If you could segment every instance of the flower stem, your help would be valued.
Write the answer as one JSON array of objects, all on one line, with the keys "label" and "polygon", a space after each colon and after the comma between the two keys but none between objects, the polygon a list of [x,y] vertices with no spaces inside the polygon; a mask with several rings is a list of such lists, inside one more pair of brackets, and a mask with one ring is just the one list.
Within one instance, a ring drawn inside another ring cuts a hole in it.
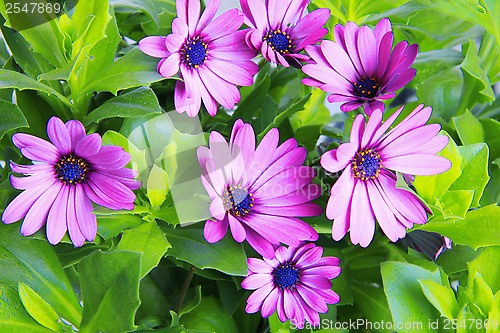
[{"label": "flower stem", "polygon": [[180,314],[181,309],[190,284],[195,272],[195,266],[191,266],[185,278],[184,283],[181,290],[175,309],[176,314]]}]

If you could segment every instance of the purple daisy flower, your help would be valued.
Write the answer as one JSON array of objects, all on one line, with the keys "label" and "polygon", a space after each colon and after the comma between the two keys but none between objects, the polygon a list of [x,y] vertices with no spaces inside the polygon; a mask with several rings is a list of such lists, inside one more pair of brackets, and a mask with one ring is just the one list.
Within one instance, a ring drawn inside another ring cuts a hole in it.
[{"label": "purple daisy flower", "polygon": [[363,105],[368,116],[376,109],[384,110],[383,100],[395,98],[395,92],[403,87],[415,77],[417,71],[410,67],[413,63],[417,54],[417,44],[408,45],[407,41],[400,41],[391,52],[394,37],[390,21],[382,18],[373,31],[367,26],[358,27],[354,22],[347,22],[346,26],[336,25],[334,30],[335,42],[325,40],[318,46],[310,46],[305,49],[315,63],[306,65],[301,69],[312,78],[305,78],[301,81],[307,85],[318,87],[327,92],[333,93],[327,97],[329,102],[343,102],[340,108],[344,113],[353,110]]},{"label": "purple daisy flower", "polygon": [[419,105],[409,116],[387,133],[386,132],[401,112],[402,107],[381,125],[382,111],[376,108],[365,127],[363,114],[355,118],[351,132],[350,142],[342,144],[336,149],[326,152],[321,159],[321,164],[329,173],[344,170],[333,186],[326,210],[327,218],[334,220],[332,234],[334,240],[340,240],[350,229],[350,237],[353,244],[359,244],[364,247],[368,246],[374,236],[375,218],[383,231],[392,242],[405,236],[407,228],[412,228],[414,223],[423,224],[427,222],[427,207],[412,192],[396,187],[396,176],[393,171],[414,175],[433,175],[447,171],[451,166],[451,162],[443,157],[434,155],[447,145],[448,137],[444,135],[437,135],[441,128],[439,124],[425,125],[432,112],[432,108]]},{"label": "purple daisy flower", "polygon": [[322,26],[327,22],[330,16],[330,10],[325,8],[318,9],[304,16],[307,11],[307,6],[310,0],[266,0],[265,4],[260,0],[239,0],[245,17],[245,24],[250,27],[246,35],[246,41],[249,46],[260,52],[267,61],[274,63],[279,63],[286,67],[290,65],[300,66],[300,61],[309,60],[308,56],[300,53],[306,46],[317,43],[329,31]]},{"label": "purple daisy flower", "polygon": [[260,310],[263,317],[267,318],[277,310],[278,317],[284,323],[288,318],[294,326],[300,328],[304,327],[304,319],[314,326],[319,325],[319,313],[326,313],[328,309],[327,304],[337,304],[341,298],[331,289],[332,285],[330,280],[341,274],[340,261],[337,257],[322,257],[323,248],[310,243],[296,247],[279,247],[275,253],[275,258],[262,260],[253,258],[248,259],[249,276],[242,281],[242,288],[249,290],[255,290],[247,300],[246,313],[254,313]]},{"label": "purple daisy flower", "polygon": [[172,29],[173,33],[165,37],[153,36],[143,38],[139,43],[139,48],[145,53],[153,57],[162,58],[158,64],[158,73],[164,77],[173,77],[180,69],[180,77],[183,81],[177,81],[174,96],[175,109],[180,113],[186,112],[191,118],[198,114],[202,101],[210,115],[214,116],[217,112],[218,104],[230,109],[234,108],[235,103],[239,102],[241,96],[236,85],[249,86],[253,84],[253,75],[258,72],[258,67],[252,60],[256,54],[245,43],[245,31],[237,31],[243,23],[243,14],[236,9],[229,10],[213,20],[221,0],[211,0],[200,18],[200,0],[176,0],[177,17],[172,23]]},{"label": "purple daisy flower", "polygon": [[47,124],[47,133],[51,143],[37,137],[22,133],[15,134],[11,140],[26,158],[36,162],[32,165],[19,165],[11,162],[11,168],[13,172],[29,176],[20,178],[11,175],[10,180],[13,187],[23,191],[6,208],[1,219],[4,223],[9,224],[24,218],[21,230],[21,235],[30,236],[46,224],[47,240],[52,244],[58,244],[67,230],[74,245],[81,246],[85,240],[93,241],[97,231],[96,216],[92,213],[93,207],[92,202],[111,209],[134,209],[135,194],[131,191],[139,188],[141,183],[133,178],[138,174],[135,170],[124,168],[130,160],[130,155],[119,146],[101,146],[101,137],[97,133],[86,135],[84,126],[79,121],[71,120],[64,124],[58,117],[52,117]]},{"label": "purple daisy flower", "polygon": [[274,128],[267,133],[256,148],[253,128],[239,120],[234,124],[229,145],[219,132],[211,132],[210,137],[210,147],[198,147],[198,159],[203,172],[201,179],[211,201],[210,211],[215,220],[207,220],[204,229],[204,235],[207,241],[213,243],[222,239],[230,228],[233,237],[238,243],[246,240],[258,253],[267,258],[274,258],[274,245],[278,246],[282,243],[292,246],[298,246],[301,241],[315,240],[319,237],[313,227],[296,217],[318,216],[323,210],[317,205],[310,202],[321,195],[321,187],[311,182],[315,175],[314,168],[303,166],[307,152],[303,147],[297,147],[296,139],[290,139],[278,146],[279,132]]}]

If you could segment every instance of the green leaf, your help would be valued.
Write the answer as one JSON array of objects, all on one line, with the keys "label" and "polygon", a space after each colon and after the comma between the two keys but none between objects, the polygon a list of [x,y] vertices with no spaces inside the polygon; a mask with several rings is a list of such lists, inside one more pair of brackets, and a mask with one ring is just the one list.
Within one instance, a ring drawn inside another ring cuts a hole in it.
[{"label": "green leaf", "polygon": [[[428,301],[422,292],[419,282],[419,280],[429,280],[441,284],[441,275],[438,269],[433,272],[412,264],[400,262],[393,262],[389,261],[381,264],[381,270],[384,288],[393,320],[393,322],[410,323],[424,323],[423,329],[419,332],[434,332],[429,328],[425,324],[434,319],[439,318],[439,314]],[[404,328],[398,332],[414,332],[412,329]]]},{"label": "green leaf", "polygon": [[275,117],[274,121],[265,128],[263,132],[258,135],[258,139],[261,140],[265,134],[275,127],[279,127],[284,120],[288,120],[291,116],[300,111],[304,110],[304,107],[310,97],[310,93],[304,97],[298,100],[291,105],[282,112]]},{"label": "green leaf", "polygon": [[474,190],[475,192],[471,206],[472,208],[479,207],[479,202],[486,186],[489,180],[488,169],[488,157],[489,153],[488,146],[484,143],[477,144],[457,147],[462,157],[462,161],[461,166],[462,172],[460,176],[449,188],[449,190]]},{"label": "green leaf", "polygon": [[458,315],[459,309],[457,301],[454,293],[451,288],[429,280],[418,280],[419,283],[425,296],[434,307],[441,313],[441,315],[451,320],[453,320]]},{"label": "green leaf", "polygon": [[120,333],[134,330],[134,316],[140,304],[139,293],[139,287],[141,267],[141,253],[125,251],[105,252],[97,251],[78,263],[78,269],[84,307],[82,321],[79,332],[84,333],[94,333],[100,331],[108,333]]},{"label": "green leaf", "polygon": [[75,58],[76,56],[84,47],[89,49],[106,37],[105,32],[107,26],[112,17],[108,12],[108,0],[87,0],[77,2],[72,19],[75,31],[78,38],[73,42],[72,49],[72,58]]},{"label": "green leaf", "polygon": [[472,293],[470,293],[474,296],[470,299],[471,303],[475,305],[479,309],[483,316],[487,316],[490,311],[492,307],[493,299],[494,295],[491,289],[485,281],[480,273],[476,272],[476,273],[473,279],[473,283],[468,285],[468,289],[472,289]]},{"label": "green leaf", "polygon": [[166,171],[162,169],[155,165],[153,165],[147,181],[147,196],[150,202],[153,207],[159,207],[165,201],[169,188],[169,180]]},{"label": "green leaf", "polygon": [[464,94],[461,99],[467,99],[462,101],[462,105],[467,105],[469,109],[477,103],[491,102],[496,98],[492,88],[492,85],[485,70],[482,65],[481,60],[478,54],[476,43],[471,39],[466,45],[464,43],[462,52],[464,55],[464,60],[461,66],[461,68],[464,74]]},{"label": "green leaf", "polygon": [[248,96],[241,101],[238,105],[232,116],[230,121],[226,124],[226,131],[229,132],[237,119],[241,119],[245,122],[249,122],[263,104],[265,100],[270,87],[271,81],[270,77],[266,74],[262,81],[252,87],[252,89]]},{"label": "green leaf", "polygon": [[460,177],[461,171],[462,156],[461,156],[457,146],[451,137],[449,137],[449,144],[437,155],[443,156],[452,162],[452,168],[444,173],[430,176],[416,176],[414,183],[413,183],[420,197],[421,197],[428,203],[434,203],[436,198],[441,198],[455,181]]},{"label": "green leaf", "polygon": [[488,319],[489,325],[485,325],[487,329],[485,333],[493,333],[498,332],[498,330],[500,326],[500,292],[497,292],[493,300],[492,305],[492,309],[488,315]]},{"label": "green leaf", "polygon": [[[471,282],[475,275],[474,272],[480,273],[485,281],[492,290],[494,294],[498,293],[500,289],[500,247],[496,246],[494,247],[488,247],[482,250],[479,256],[472,261],[468,263],[469,277],[469,284],[473,284]],[[492,230],[492,233],[496,232]],[[497,212],[497,217],[499,216]]]},{"label": "green leaf", "polygon": [[[483,330],[481,329],[477,330],[474,324],[477,319],[469,308],[470,305],[466,304],[461,308],[461,309],[457,317],[456,324],[456,332],[459,333],[466,333],[483,332]],[[452,327],[450,324],[450,328]]]},{"label": "green leaf", "polygon": [[0,99],[0,114],[2,115],[0,118],[0,141],[6,133],[11,130],[15,129],[28,127],[27,121],[23,114],[17,105]]},{"label": "green leaf", "polygon": [[484,131],[482,126],[479,120],[467,109],[463,114],[457,117],[453,117],[453,122],[461,141],[463,145],[473,144],[477,143],[484,142]]},{"label": "green leaf", "polygon": [[12,88],[20,90],[34,90],[38,91],[43,92],[49,95],[54,95],[62,102],[71,109],[75,110],[73,104],[64,96],[52,88],[29,77],[20,73],[4,69],[0,69],[0,89],[8,88]]},{"label": "green leaf", "polygon": [[141,217],[137,215],[134,215],[128,212],[121,214],[101,214],[97,212],[96,213],[98,224],[98,234],[105,240],[107,240],[117,236],[121,231],[128,229],[138,226],[143,222]]},{"label": "green leaf", "polygon": [[461,73],[453,68],[436,74],[427,78],[417,85],[417,96],[420,102],[433,107],[433,117],[441,117],[446,121],[450,120],[455,115],[459,105],[460,98],[462,93],[463,79]]},{"label": "green leaf", "polygon": [[156,71],[158,59],[146,55],[137,47],[135,47],[111,65],[97,78],[83,88],[81,94],[86,94],[95,91],[99,92],[104,91],[109,91],[116,95],[119,90],[131,88],[150,84],[164,79]]},{"label": "green leaf", "polygon": [[[384,291],[381,287],[375,286],[372,284],[363,284],[353,280],[352,289],[355,301],[355,305],[361,310],[370,322],[391,322],[391,315]],[[389,330],[378,330],[381,332],[392,332]]]},{"label": "green leaf", "polygon": [[444,219],[452,217],[460,218],[464,218],[466,213],[471,205],[474,194],[474,190],[457,190],[453,191],[449,190],[451,191],[446,192],[440,200],[442,204],[443,208],[443,215]]},{"label": "green leaf", "polygon": [[218,300],[212,296],[202,297],[201,302],[194,310],[180,318],[180,323],[188,329],[198,331],[224,333],[231,333],[238,332],[238,329],[234,321],[223,308]]},{"label": "green leaf", "polygon": [[500,245],[500,239],[498,236],[500,233],[500,219],[497,218],[500,216],[500,207],[493,205],[470,211],[466,215],[465,220],[461,220],[450,222],[431,222],[422,226],[421,229],[439,233],[451,239],[455,243],[469,246],[475,249],[482,247]]},{"label": "green leaf", "polygon": [[488,145],[490,150],[490,154],[491,160],[497,160],[500,156],[500,122],[497,120],[488,118],[486,119],[480,119],[481,124],[484,130],[484,136],[485,136],[484,140]]},{"label": "green leaf", "polygon": [[0,229],[0,256],[3,258],[0,261],[0,283],[16,288],[20,282],[28,286],[47,302],[59,315],[75,325],[79,325],[81,318],[81,307],[68,279],[54,251],[52,246],[45,241],[24,237],[19,234],[19,224],[13,224],[11,225],[2,225]]},{"label": "green leaf", "polygon": [[55,332],[63,332],[63,329],[60,323],[59,317],[52,307],[32,289],[24,283],[20,282],[18,287],[19,291],[19,296],[22,303],[26,310],[32,318],[34,318],[37,322]]},{"label": "green leaf", "polygon": [[[62,67],[67,62],[64,56],[63,47],[63,41],[64,37],[58,26],[58,20],[52,20],[33,27],[29,29],[20,31],[20,33],[29,44],[30,44],[34,51],[40,54],[55,67]],[[2,16],[5,18],[9,18],[4,11],[6,7],[0,6],[0,10],[2,10]],[[11,27],[11,23],[7,21],[4,26]]]},{"label": "green leaf", "polygon": [[93,122],[98,122],[104,119],[116,117],[138,117],[150,115],[161,114],[163,110],[160,106],[157,98],[154,92],[149,87],[141,87],[113,98],[104,103],[85,117],[84,124],[87,125]]},{"label": "green leaf", "polygon": [[159,24],[159,18],[154,4],[152,0],[110,0],[110,4],[114,7],[117,12],[130,12],[132,13],[137,12],[141,12],[148,16],[155,24],[158,28]]},{"label": "green leaf", "polygon": [[141,270],[141,278],[147,275],[153,268],[157,266],[163,256],[171,246],[169,242],[167,241],[163,232],[158,227],[155,222],[146,222],[137,227],[128,230],[124,232],[120,241],[117,247],[117,250],[127,250],[142,253]]},{"label": "green leaf", "polygon": [[14,288],[4,285],[0,285],[0,331],[12,333],[51,333],[52,331],[38,324],[25,310],[20,300],[17,292]]},{"label": "green leaf", "polygon": [[213,244],[209,243],[204,239],[203,230],[195,229],[164,229],[166,235],[168,240],[173,247],[168,251],[168,255],[172,256],[179,260],[185,261],[201,269],[211,268],[222,272],[229,275],[246,276],[248,272],[245,253],[241,244],[236,242],[228,235],[218,242]]}]

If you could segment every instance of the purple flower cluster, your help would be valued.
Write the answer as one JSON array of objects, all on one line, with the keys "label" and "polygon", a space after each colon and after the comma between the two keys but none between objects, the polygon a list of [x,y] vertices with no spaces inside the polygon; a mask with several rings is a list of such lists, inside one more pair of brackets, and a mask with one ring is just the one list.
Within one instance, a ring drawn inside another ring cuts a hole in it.
[{"label": "purple flower cluster", "polygon": [[[407,180],[413,175],[431,175],[444,172],[452,166],[449,160],[435,155],[448,144],[448,136],[438,135],[441,125],[427,124],[433,109],[420,105],[394,127],[403,107],[383,122],[384,102],[395,97],[395,92],[409,83],[417,73],[412,67],[418,48],[403,41],[393,46],[394,35],[389,19],[382,19],[374,29],[351,22],[334,27],[335,42],[321,39],[329,32],[323,27],[331,14],[326,8],[307,12],[308,0],[240,0],[242,11],[232,9],[215,18],[221,0],[211,0],[202,14],[200,0],[176,0],[177,16],[172,23],[172,33],[167,36],[150,36],[139,41],[139,48],[148,55],[160,58],[157,69],[164,78],[178,76],[174,94],[175,109],[192,117],[198,116],[202,103],[212,117],[216,114],[220,105],[231,110],[240,99],[239,86],[250,86],[259,68],[253,59],[259,52],[266,61],[287,67],[300,67],[307,76],[301,83],[329,92],[328,102],[342,102],[341,111],[348,112],[362,107],[365,114],[358,114],[353,121],[349,140],[321,157],[321,166],[330,173],[342,172],[332,188],[326,208],[326,217],[332,221],[332,238],[338,242],[349,232],[351,243],[367,247],[373,239],[376,223],[392,242],[404,237],[408,228],[427,222],[429,209],[413,192],[396,186],[398,173]],[[339,302],[339,297],[332,289],[332,279],[340,274],[340,259],[333,257],[322,257],[324,249],[311,243],[319,238],[316,230],[300,218],[322,215],[322,208],[313,202],[323,193],[313,168],[304,165],[308,152],[292,138],[280,143],[278,129],[271,129],[257,145],[252,125],[237,119],[228,140],[216,131],[210,132],[209,147],[199,147],[197,153],[202,172],[201,179],[210,199],[209,209],[213,218],[206,221],[203,234],[209,243],[219,242],[229,231],[236,242],[246,241],[264,260],[248,258],[249,276],[241,283],[244,289],[255,290],[247,301],[246,311],[252,313],[260,311],[265,318],[276,312],[281,321],[291,320],[295,326],[302,327],[305,320],[314,325],[320,322],[319,313],[326,313],[327,305]],[[6,208],[2,217],[3,223],[12,223],[24,218],[20,233],[30,235],[46,225],[47,238],[51,244],[59,243],[67,231],[76,247],[96,237],[97,225],[92,203],[112,209],[133,209],[136,196],[132,191],[140,187],[135,171],[124,167],[130,162],[130,155],[117,146],[103,146],[99,134],[86,135],[84,126],[74,119],[65,123],[54,117],[48,122],[47,131],[50,142],[25,134],[14,134],[13,141],[24,157],[35,162],[31,165],[10,164],[12,170],[27,177],[10,176],[11,186],[23,191]],[[248,28],[239,30],[244,23]]]}]

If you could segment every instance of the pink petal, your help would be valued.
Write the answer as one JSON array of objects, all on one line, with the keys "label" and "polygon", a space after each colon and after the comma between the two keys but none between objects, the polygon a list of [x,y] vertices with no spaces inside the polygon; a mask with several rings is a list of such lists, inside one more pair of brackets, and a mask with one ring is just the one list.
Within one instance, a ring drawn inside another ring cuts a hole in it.
[{"label": "pink petal", "polygon": [[375,37],[373,31],[367,26],[363,26],[359,31],[357,42],[358,50],[360,59],[365,72],[368,77],[373,77],[377,69],[378,64],[377,60],[377,45]]},{"label": "pink petal", "polygon": [[79,184],[75,186],[75,209],[79,228],[83,236],[89,241],[94,241],[97,231],[97,225],[96,216],[92,212],[93,208],[92,204],[90,200],[85,193],[82,186]]},{"label": "pink petal", "polygon": [[228,219],[224,219],[220,221],[207,220],[204,227],[204,238],[210,243],[215,243],[219,241],[224,237],[227,232],[228,228]]},{"label": "pink petal", "polygon": [[165,37],[159,36],[150,36],[144,38],[139,41],[138,46],[141,51],[150,56],[158,58],[163,58],[167,57],[170,53],[167,49],[165,42]]},{"label": "pink petal", "polygon": [[244,241],[246,237],[246,233],[244,228],[240,222],[239,220],[238,220],[234,217],[232,215],[228,214],[229,225],[231,233],[233,237],[236,241],[240,243]]},{"label": "pink petal", "polygon": [[248,20],[253,26],[253,28],[264,29],[267,27],[267,13],[266,8],[263,2],[259,0],[260,1],[252,0],[240,0],[240,4],[243,12]]},{"label": "pink petal", "polygon": [[76,198],[75,200],[76,191],[75,187],[71,186],[69,190],[67,210],[66,217],[67,215],[67,223],[69,235],[71,240],[76,247],[82,246],[85,241],[85,238],[81,232],[78,225],[78,221],[76,211]]},{"label": "pink petal", "polygon": [[50,210],[47,218],[46,231],[48,241],[53,245],[59,243],[65,234],[67,230],[67,219],[66,217],[68,200],[69,190],[69,186],[62,186],[60,191],[55,199],[53,204]]},{"label": "pink petal", "polygon": [[68,130],[69,134],[71,138],[72,146],[71,150],[74,151],[75,147],[81,139],[85,137],[85,129],[83,125],[80,121],[75,120],[71,120],[65,123],[65,125]]},{"label": "pink petal", "polygon": [[160,75],[166,78],[171,77],[176,74],[179,70],[180,57],[179,53],[173,53],[163,61],[158,71]]},{"label": "pink petal", "polygon": [[58,150],[61,154],[66,155],[70,154],[71,150],[71,139],[68,130],[64,124],[60,119],[56,117],[51,117],[47,125],[47,132],[48,136],[52,143],[56,146]]},{"label": "pink petal", "polygon": [[390,158],[383,160],[383,164],[385,168],[413,175],[431,175],[443,173],[451,168],[451,162],[446,158],[439,156],[424,154],[418,154],[414,154],[401,156]]},{"label": "pink petal", "polygon": [[354,245],[359,244],[363,247],[367,247],[373,238],[375,229],[375,222],[365,183],[364,181],[358,181],[355,186],[352,199],[352,206],[355,209],[351,209],[350,226],[350,238]]},{"label": "pink petal", "polygon": [[209,41],[215,40],[222,37],[227,36],[235,32],[240,28],[243,23],[244,18],[243,14],[238,9],[234,8],[227,11],[222,14],[210,23],[207,26],[200,35],[204,40]]},{"label": "pink petal", "polygon": [[74,152],[77,157],[86,159],[98,153],[101,148],[102,142],[101,136],[97,133],[94,133],[87,136],[80,140],[77,146],[75,147]]},{"label": "pink petal", "polygon": [[40,229],[46,222],[49,210],[52,206],[55,199],[61,189],[62,185],[60,183],[56,183],[50,187],[41,195],[37,199],[27,213],[25,218],[21,227],[21,233],[23,236],[27,236],[31,235]]},{"label": "pink petal", "polygon": [[218,10],[220,5],[220,0],[210,0],[206,6],[206,7],[196,27],[195,33],[197,34],[201,33],[210,22],[211,22]]}]

